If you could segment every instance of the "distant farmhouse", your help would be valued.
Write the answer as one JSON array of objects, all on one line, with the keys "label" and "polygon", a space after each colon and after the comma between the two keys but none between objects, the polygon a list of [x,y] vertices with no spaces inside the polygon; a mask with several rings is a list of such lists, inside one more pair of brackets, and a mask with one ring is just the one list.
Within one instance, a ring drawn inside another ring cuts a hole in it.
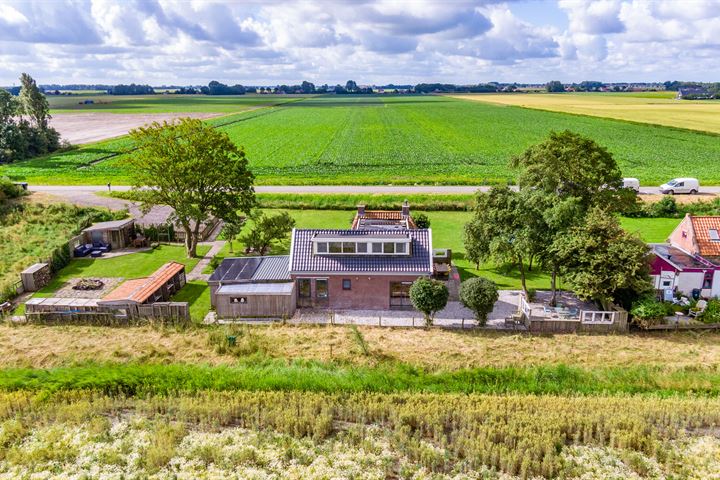
[{"label": "distant farmhouse", "polygon": [[706,88],[701,86],[694,87],[679,87],[676,99],[689,99],[694,100],[707,99],[711,99],[715,96]]},{"label": "distant farmhouse", "polygon": [[292,316],[297,308],[383,310],[410,307],[409,290],[416,278],[447,274],[433,256],[431,229],[418,229],[410,214],[409,206],[406,202],[400,211],[367,211],[363,205],[359,207],[350,229],[295,229],[292,234],[290,254],[281,256],[226,258],[210,277],[211,302],[220,318]]}]

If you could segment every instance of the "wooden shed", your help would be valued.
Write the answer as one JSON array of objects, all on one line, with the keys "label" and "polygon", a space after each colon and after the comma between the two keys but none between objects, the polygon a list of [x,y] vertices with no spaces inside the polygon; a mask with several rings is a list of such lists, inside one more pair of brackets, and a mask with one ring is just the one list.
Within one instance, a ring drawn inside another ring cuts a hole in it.
[{"label": "wooden shed", "polygon": [[180,289],[186,284],[185,265],[177,262],[168,262],[162,266],[149,277],[127,280],[100,300],[97,305],[106,306],[111,305],[115,306],[149,304],[157,302],[166,302]]},{"label": "wooden shed", "polygon": [[218,318],[288,318],[294,316],[296,305],[294,282],[285,282],[283,283],[250,283],[223,285],[219,287],[215,293],[215,306]]},{"label": "wooden shed", "polygon": [[96,223],[82,231],[84,244],[97,245],[110,245],[112,249],[119,249],[131,246],[131,238],[134,232],[134,228],[135,220],[131,218],[120,220]]},{"label": "wooden shed", "polygon": [[48,263],[36,263],[21,272],[21,278],[24,292],[33,292],[39,290],[47,285],[51,279],[50,267]]}]

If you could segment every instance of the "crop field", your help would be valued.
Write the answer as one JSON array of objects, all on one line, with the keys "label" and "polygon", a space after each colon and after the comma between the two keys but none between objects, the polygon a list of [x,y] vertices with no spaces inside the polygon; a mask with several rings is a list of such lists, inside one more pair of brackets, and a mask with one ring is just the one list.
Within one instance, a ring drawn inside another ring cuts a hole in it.
[{"label": "crop field", "polygon": [[[659,126],[634,124],[615,120],[543,111],[435,96],[369,96],[351,97],[326,96],[304,99],[286,99],[287,103],[214,120],[238,144],[244,147],[259,184],[487,184],[513,182],[516,174],[507,166],[511,157],[545,138],[551,130],[570,129],[595,139],[615,155],[625,175],[638,177],[643,184],[657,184],[674,176],[693,175],[705,184],[720,184],[720,143],[714,135]],[[116,139],[87,146],[80,149],[1,167],[0,174],[41,184],[121,184],[129,182],[122,155],[103,159],[129,145],[127,139]]]},{"label": "crop field", "polygon": [[562,112],[674,127],[709,132],[720,134],[720,100],[675,100],[675,92],[639,92],[630,94],[620,93],[571,93],[549,94],[475,94],[453,95],[455,98],[558,112]]},{"label": "crop field", "polygon": [[[232,113],[242,111],[249,108],[279,104],[294,98],[303,98],[295,95],[248,95],[226,96],[186,95],[74,95],[70,96],[47,96],[51,110],[51,114],[62,113],[96,112],[124,114],[136,113],[140,114],[161,113]],[[92,100],[93,104],[84,104],[88,100]]]}]

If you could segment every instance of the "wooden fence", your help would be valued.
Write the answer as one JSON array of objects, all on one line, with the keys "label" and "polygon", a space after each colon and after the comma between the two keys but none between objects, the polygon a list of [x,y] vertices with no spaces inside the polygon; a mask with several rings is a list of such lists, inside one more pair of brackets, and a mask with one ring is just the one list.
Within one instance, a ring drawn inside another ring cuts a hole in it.
[{"label": "wooden fence", "polygon": [[103,306],[94,304],[82,305],[37,305],[30,303],[26,304],[26,319],[29,323],[48,324],[70,324],[112,326],[138,325],[150,323],[157,323],[171,325],[184,325],[190,321],[189,306],[187,302],[158,302],[153,304],[139,305],[132,304],[121,306]]}]

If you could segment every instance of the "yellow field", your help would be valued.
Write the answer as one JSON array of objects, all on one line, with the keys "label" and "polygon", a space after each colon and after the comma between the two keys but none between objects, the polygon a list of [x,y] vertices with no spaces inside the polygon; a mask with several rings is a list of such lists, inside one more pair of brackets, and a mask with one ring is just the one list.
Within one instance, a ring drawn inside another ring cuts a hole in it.
[{"label": "yellow field", "polygon": [[637,95],[606,93],[525,94],[473,94],[451,95],[455,98],[536,109],[586,115],[683,128],[716,133],[720,133],[720,101],[706,100],[691,101],[668,98],[673,92],[662,92],[665,94]]}]

